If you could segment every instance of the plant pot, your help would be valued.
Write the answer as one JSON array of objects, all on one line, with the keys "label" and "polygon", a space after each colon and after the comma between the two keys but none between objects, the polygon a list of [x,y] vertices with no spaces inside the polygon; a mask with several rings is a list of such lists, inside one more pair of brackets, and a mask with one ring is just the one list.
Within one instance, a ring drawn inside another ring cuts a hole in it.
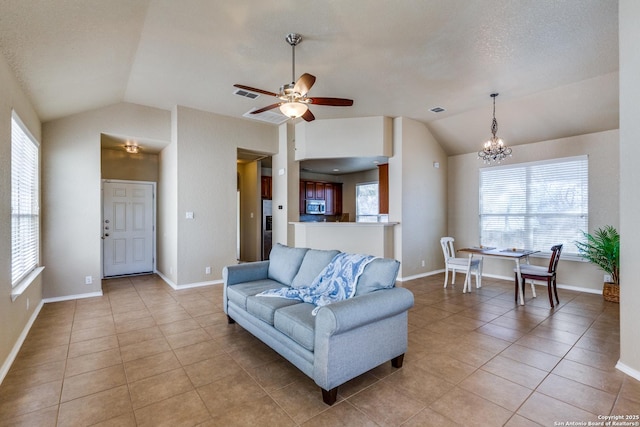
[{"label": "plant pot", "polygon": [[605,282],[603,288],[603,294],[604,300],[610,302],[619,303],[619,286],[609,282]]}]

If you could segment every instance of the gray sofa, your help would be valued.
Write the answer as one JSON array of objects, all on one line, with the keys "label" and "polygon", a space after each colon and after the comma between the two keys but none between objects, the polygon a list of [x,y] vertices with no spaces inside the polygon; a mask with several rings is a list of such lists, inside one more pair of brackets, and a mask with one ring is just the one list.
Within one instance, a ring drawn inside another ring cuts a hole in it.
[{"label": "gray sofa", "polygon": [[394,287],[400,263],[394,259],[378,258],[367,264],[358,281],[354,297],[318,308],[317,316],[311,315],[315,305],[291,299],[255,296],[260,292],[285,286],[309,286],[339,251],[331,251],[289,247],[278,244],[271,249],[270,260],[228,266],[223,269],[224,288],[223,305],[230,323],[237,323],[268,345],[316,382],[321,387],[324,402],[331,405],[336,401],[338,386],[389,360],[395,368],[401,367],[407,347],[407,315],[414,302],[412,293],[406,289]]}]

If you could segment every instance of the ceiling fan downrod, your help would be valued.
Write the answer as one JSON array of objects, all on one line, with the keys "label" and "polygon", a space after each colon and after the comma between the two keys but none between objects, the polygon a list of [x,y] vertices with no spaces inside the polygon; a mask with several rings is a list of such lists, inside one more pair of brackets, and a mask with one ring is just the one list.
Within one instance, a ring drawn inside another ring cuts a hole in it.
[{"label": "ceiling fan downrod", "polygon": [[291,33],[286,36],[285,40],[292,46],[292,85],[295,84],[296,77],[295,76],[295,47],[302,41],[302,37],[300,34],[296,33]]}]

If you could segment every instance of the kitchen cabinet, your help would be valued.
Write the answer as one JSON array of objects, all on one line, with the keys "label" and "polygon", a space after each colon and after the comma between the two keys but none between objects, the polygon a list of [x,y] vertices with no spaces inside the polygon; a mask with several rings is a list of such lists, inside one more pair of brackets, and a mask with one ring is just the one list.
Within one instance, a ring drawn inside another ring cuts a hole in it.
[{"label": "kitchen cabinet", "polygon": [[272,199],[272,177],[270,176],[262,176],[261,179],[261,198],[264,199]]},{"label": "kitchen cabinet", "polygon": [[305,194],[304,198],[309,200],[316,199],[315,194],[315,182],[312,182],[308,181],[306,182],[305,183]]},{"label": "kitchen cabinet", "polygon": [[388,164],[382,164],[378,165],[379,179],[378,191],[379,209],[379,214],[389,214],[389,191]]},{"label": "kitchen cabinet", "polygon": [[316,182],[315,185],[315,199],[320,200],[325,200],[325,183],[321,182]]},{"label": "kitchen cabinet", "polygon": [[334,192],[335,185],[331,183],[323,183],[325,199],[325,215],[335,215],[335,190]]},{"label": "kitchen cabinet", "polygon": [[300,200],[299,213],[304,215],[306,206],[305,200],[325,200],[325,215],[340,215],[342,212],[342,183],[332,183],[313,181],[300,181]]}]

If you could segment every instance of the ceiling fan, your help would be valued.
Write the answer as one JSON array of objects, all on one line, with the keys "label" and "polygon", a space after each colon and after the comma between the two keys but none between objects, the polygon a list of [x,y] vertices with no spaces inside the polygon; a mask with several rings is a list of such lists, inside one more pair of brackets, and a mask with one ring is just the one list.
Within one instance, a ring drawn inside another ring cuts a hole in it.
[{"label": "ceiling fan", "polygon": [[283,85],[277,93],[251,87],[235,83],[234,87],[254,92],[273,96],[279,99],[278,102],[251,112],[251,114],[258,114],[278,107],[283,114],[291,118],[296,118],[300,117],[308,122],[313,121],[315,117],[307,106],[310,104],[330,106],[353,106],[353,100],[341,98],[315,97],[308,97],[307,94],[315,82],[316,77],[310,74],[305,73],[295,82],[295,48],[302,40],[302,35],[295,33],[291,33],[286,36],[285,40],[292,46],[292,83]]}]

